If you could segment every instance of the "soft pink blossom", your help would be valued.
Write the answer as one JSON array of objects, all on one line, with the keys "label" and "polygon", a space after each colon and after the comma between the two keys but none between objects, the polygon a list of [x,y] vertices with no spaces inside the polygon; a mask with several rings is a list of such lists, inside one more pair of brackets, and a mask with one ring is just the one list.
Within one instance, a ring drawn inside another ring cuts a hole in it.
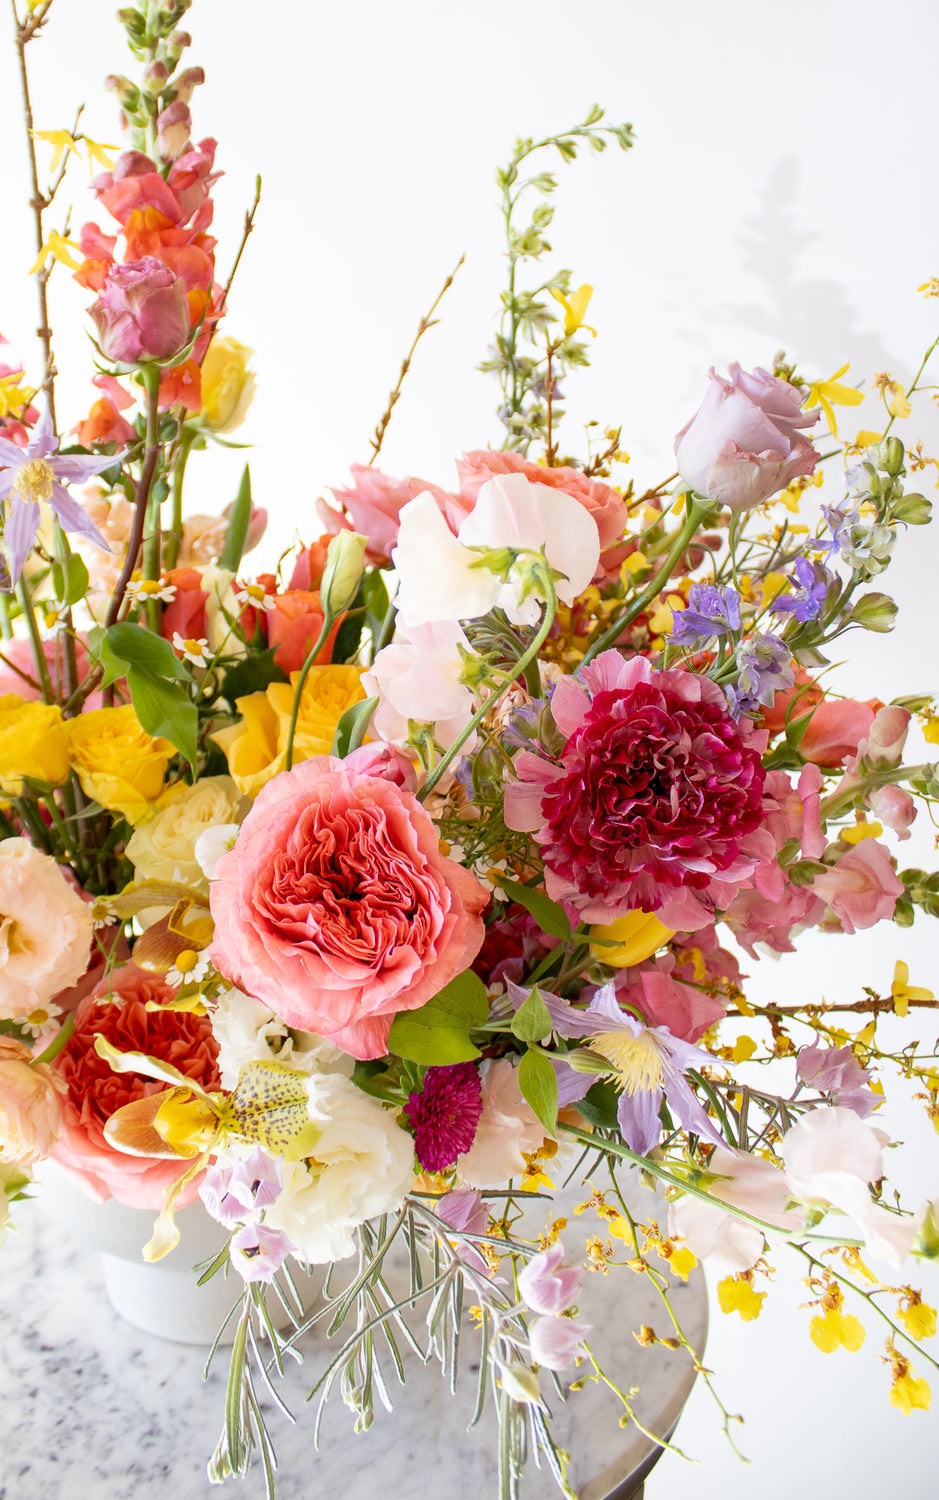
[{"label": "soft pink blossom", "polygon": [[408,720],[434,724],[437,742],[446,749],[466,727],[473,713],[473,693],[461,679],[466,664],[463,652],[473,655],[469,641],[457,621],[438,621],[408,628],[399,624],[393,643],[378,652],[370,670],[363,674],[362,683],[366,694],[380,698],[372,723],[374,731],[386,740],[403,744],[408,738]]},{"label": "soft pink blossom", "polygon": [[917,808],[910,793],[897,785],[889,784],[879,787],[868,793],[866,799],[867,804],[876,819],[896,833],[901,841],[908,839],[910,835],[909,829],[917,815]]},{"label": "soft pink blossom", "polygon": [[576,500],[592,517],[597,527],[601,548],[608,548],[621,537],[628,518],[628,508],[622,494],[599,480],[588,478],[578,470],[566,466],[550,467],[534,463],[515,453],[505,451],[477,450],[465,454],[457,463],[460,485],[460,495],[454,510],[447,510],[448,517],[458,530],[463,517],[476,505],[482,487],[496,475],[519,473],[532,482],[560,491]]},{"label": "soft pink blossom", "polygon": [[178,352],[190,336],[190,320],[183,281],[152,255],[111,268],[98,299],[90,309],[102,351],[108,360],[126,363],[165,358]]},{"label": "soft pink blossom", "polygon": [[529,1338],[531,1357],[534,1363],[552,1370],[561,1370],[585,1353],[583,1340],[592,1330],[592,1325],[581,1319],[563,1317],[547,1316],[536,1319],[529,1331]]},{"label": "soft pink blossom", "polygon": [[697,1258],[711,1260],[735,1273],[746,1270],[754,1265],[764,1251],[764,1232],[759,1226],[726,1211],[721,1204],[736,1208],[781,1230],[797,1230],[802,1224],[802,1214],[789,1208],[791,1191],[784,1173],[770,1162],[747,1153],[717,1148],[707,1163],[716,1180],[706,1185],[711,1202],[686,1194],[674,1199],[669,1206],[669,1234],[682,1239]]},{"label": "soft pink blossom", "polygon": [[813,473],[819,456],[812,444],[798,431],[817,422],[819,411],[801,412],[801,393],[791,385],[759,368],[751,373],[732,363],[727,379],[710,370],[710,386],[700,409],[675,438],[675,451],[680,477],[700,495],[717,500],[738,512],[750,509],[786,487],[793,479]]},{"label": "soft pink blossom", "polygon": [[898,897],[903,893],[904,887],[895,872],[889,851],[875,838],[867,838],[841,855],[837,864],[814,877],[811,891],[830,907],[842,930],[849,934],[874,926],[877,922],[892,918]]},{"label": "soft pink blossom", "polygon": [[271,780],[260,793],[232,849],[218,861],[210,894],[216,933],[209,954],[216,967],[243,990],[261,1000],[290,1025],[322,1035],[357,1057],[370,1059],[386,1052],[392,1019],[399,1011],[419,1008],[472,962],[484,938],[481,914],[490,894],[468,870],[441,854],[436,826],[411,793],[329,756],[316,756]]},{"label": "soft pink blossom", "polygon": [[62,1115],[61,1096],[66,1091],[62,1080],[46,1065],[33,1062],[29,1048],[12,1037],[0,1035],[0,1163],[28,1166],[49,1156],[60,1134]]},{"label": "soft pink blossom", "polygon": [[24,838],[11,838],[0,841],[0,1019],[24,1018],[82,978],[87,968],[93,935],[91,909],[65,877],[54,859],[36,849]]},{"label": "soft pink blossom", "polygon": [[863,1068],[857,1059],[850,1045],[835,1048],[817,1045],[800,1048],[796,1061],[797,1074],[804,1084],[830,1096],[832,1103],[852,1109],[861,1119],[870,1114],[881,1101],[879,1096],[866,1086],[871,1076],[870,1070]]},{"label": "soft pink blossom", "polygon": [[911,715],[909,710],[895,705],[889,705],[879,709],[874,717],[867,735],[859,741],[857,748],[858,760],[864,759],[874,766],[896,765],[900,762],[907,737]]},{"label": "soft pink blossom", "polygon": [[521,1298],[533,1312],[544,1315],[556,1315],[567,1311],[576,1300],[584,1274],[583,1267],[565,1265],[564,1250],[560,1243],[555,1243],[546,1250],[535,1255],[524,1265],[518,1275],[518,1285]]},{"label": "soft pink blossom", "polygon": [[388,561],[397,540],[401,510],[408,502],[425,493],[433,494],[442,514],[453,498],[436,486],[416,478],[394,479],[369,466],[351,465],[352,487],[332,489],[332,493],[343,509],[338,512],[321,499],[317,503],[317,513],[329,533],[335,534],[342,529],[351,529],[367,536],[369,543],[366,555],[368,561],[380,565]]},{"label": "soft pink blossom", "polygon": [[472,1148],[456,1160],[456,1179],[461,1186],[480,1188],[501,1186],[525,1170],[524,1155],[536,1151],[545,1140],[545,1129],[521,1094],[516,1069],[509,1059],[485,1060],[480,1067],[483,1106]]}]

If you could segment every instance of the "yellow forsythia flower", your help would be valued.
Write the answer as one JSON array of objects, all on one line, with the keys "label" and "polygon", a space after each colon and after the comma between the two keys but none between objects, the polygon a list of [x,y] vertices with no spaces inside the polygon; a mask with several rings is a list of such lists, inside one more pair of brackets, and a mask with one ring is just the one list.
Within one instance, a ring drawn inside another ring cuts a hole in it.
[{"label": "yellow forsythia flower", "polygon": [[[266,690],[235,700],[241,721],[212,735],[225,754],[231,776],[240,792],[252,797],[285,767],[287,739],[298,673],[293,673],[290,684],[271,683]],[[293,763],[330,752],[336,727],[345,710],[365,698],[360,669],[352,666],[326,665],[311,668],[304,685],[293,748]]]},{"label": "yellow forsythia flower", "polygon": [[738,1312],[743,1321],[752,1321],[759,1316],[766,1293],[754,1291],[751,1283],[746,1277],[730,1276],[719,1282],[717,1288],[718,1300],[721,1310],[726,1313]]},{"label": "yellow forsythia flower", "polygon": [[837,427],[833,408],[834,404],[852,406],[860,404],[864,399],[864,392],[840,383],[840,377],[849,371],[849,364],[844,364],[829,379],[815,382],[811,385],[803,407],[821,406],[832,436],[837,436]]},{"label": "yellow forsythia flower", "polygon": [[914,1377],[911,1373],[905,1373],[898,1376],[890,1391],[890,1403],[909,1416],[914,1408],[929,1410],[931,1403],[931,1391],[926,1379]]},{"label": "yellow forsythia flower", "polygon": [[131,705],[88,711],[66,723],[69,746],[81,785],[86,794],[106,808],[120,812],[132,823],[140,821],[147,816],[162,792],[166,765],[176,750],[167,739],[151,737],[141,726]]},{"label": "yellow forsythia flower", "polygon": [[895,967],[891,988],[895,1013],[902,1018],[907,1016],[911,999],[932,1001],[935,997],[931,991],[923,987],[909,985],[909,967],[903,960],[897,960]]},{"label": "yellow forsythia flower", "polygon": [[60,707],[26,700],[12,694],[0,697],[0,789],[9,796],[18,796],[22,790],[24,777],[54,785],[62,785],[69,777],[71,766],[67,737]]},{"label": "yellow forsythia flower", "polygon": [[859,1350],[865,1341],[865,1330],[860,1321],[852,1315],[843,1313],[839,1308],[833,1307],[812,1318],[810,1325],[810,1336],[812,1341],[822,1352],[829,1353],[841,1346],[852,1352]]},{"label": "yellow forsythia flower", "polygon": [[591,950],[594,956],[610,966],[619,968],[632,966],[647,959],[674,936],[674,930],[667,927],[652,913],[635,910],[606,924],[592,926],[590,930]]},{"label": "yellow forsythia flower", "polygon": [[214,433],[229,433],[241,425],[253,400],[256,386],[255,376],[247,367],[249,359],[254,351],[230,337],[218,336],[212,340],[201,366],[202,423]]}]

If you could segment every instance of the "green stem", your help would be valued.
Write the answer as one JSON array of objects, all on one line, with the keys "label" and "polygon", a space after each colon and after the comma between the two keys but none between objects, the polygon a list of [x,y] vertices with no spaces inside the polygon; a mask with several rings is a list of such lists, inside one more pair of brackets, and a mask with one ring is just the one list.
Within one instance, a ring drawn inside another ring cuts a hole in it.
[{"label": "green stem", "polygon": [[490,713],[514,681],[524,673],[529,663],[536,660],[541,647],[549,633],[557,611],[557,598],[550,570],[546,565],[541,583],[545,585],[547,596],[544,619],[529,647],[515,665],[514,674],[500,691],[487,697],[474,714],[465,728],[429,774],[417,795],[420,801],[424,801],[459,754],[467,740],[486,716]]},{"label": "green stem", "polygon": [[53,1040],[39,1056],[31,1060],[31,1066],[51,1063],[61,1052],[69,1042],[75,1027],[75,1012],[67,1016],[60,1029]]},{"label": "green stem", "polygon": [[35,668],[44,703],[53,703],[55,699],[47,662],[30,592],[25,576],[21,576],[16,588],[23,615],[27,625]]},{"label": "green stem", "polygon": [[[917,388],[919,379],[922,374],[929,359],[939,344],[939,336],[931,345],[930,345],[912,382],[907,391],[907,397],[913,393]],[[886,437],[896,418],[892,414],[882,437]]]},{"label": "green stem", "polygon": [[650,582],[639,596],[588,649],[580,665],[585,666],[602,651],[614,645],[621,634],[646,607],[665,587],[677,561],[684,553],[703,520],[713,508],[714,501],[709,500],[691,499],[687,518],[676,536],[664,561]]},{"label": "green stem", "polygon": [[286,746],[285,761],[285,770],[289,771],[292,767],[295,735],[303,689],[311,669],[315,662],[316,658],[326,641],[333,623],[332,613],[326,608],[322,627],[314,645],[308,653],[299,674],[295,689]]},{"label": "green stem", "polygon": [[183,533],[183,519],[182,510],[184,478],[189,455],[197,435],[196,431],[184,425],[182,431],[177,459],[173,470],[172,487],[172,509],[171,528],[166,537],[165,548],[165,565],[168,570],[176,565]]}]

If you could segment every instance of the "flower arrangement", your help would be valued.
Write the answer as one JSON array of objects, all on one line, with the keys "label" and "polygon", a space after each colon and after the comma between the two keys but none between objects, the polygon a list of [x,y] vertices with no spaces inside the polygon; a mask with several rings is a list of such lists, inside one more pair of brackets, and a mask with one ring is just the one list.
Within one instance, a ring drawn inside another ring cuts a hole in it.
[{"label": "flower arrangement", "polygon": [[[464,454],[453,490],[361,466],[318,507],[323,532],[266,573],[245,564],[265,529],[247,471],[224,517],[187,513],[187,458],[238,430],[254,391],[248,351],[225,331],[235,271],[220,283],[211,231],[216,142],[194,140],[190,106],[203,72],[185,64],[184,2],[139,4],[120,13],[140,78],[112,77],[129,139],[116,159],[74,129],[30,132],[44,369],[34,389],[15,366],[0,371],[2,548],[0,747],[0,1142],[5,1204],[24,1194],[36,1163],[50,1156],[91,1196],[154,1210],[151,1260],[178,1242],[173,1210],[199,1197],[229,1237],[202,1275],[231,1277],[235,1334],[226,1421],[209,1476],[244,1473],[259,1448],[272,1494],[271,1442],[252,1389],[263,1338],[276,1359],[314,1322],[340,1334],[315,1387],[324,1401],[337,1385],[363,1427],[384,1384],[373,1330],[427,1344],[446,1370],[456,1364],[466,1293],[473,1304],[480,1393],[499,1413],[502,1494],[517,1494],[526,1445],[572,1494],[549,1421],[562,1376],[603,1379],[576,1297],[586,1269],[647,1277],[663,1295],[700,1260],[718,1267],[721,1307],[757,1317],[775,1248],[787,1241],[807,1262],[817,1347],[860,1347],[862,1301],[889,1325],[890,1401],[907,1412],[926,1408],[935,1314],[915,1286],[882,1284],[866,1263],[939,1255],[939,1199],[902,1205],[887,1188],[880,1112],[893,1069],[916,1081],[931,1118],[939,1118],[934,1058],[916,1041],[896,1052],[877,1044],[876,1018],[937,1003],[898,963],[890,993],[762,1006],[739,964],[791,953],[807,928],[842,936],[939,913],[939,875],[903,866],[901,844],[938,794],[935,766],[903,756],[912,723],[939,740],[932,699],[850,701],[834,691],[828,650],[848,629],[890,630],[897,606],[877,585],[909,528],[929,523],[930,503],[905,482],[928,461],[896,435],[917,389],[882,380],[883,430],[839,440],[836,408],[859,404],[858,387],[803,376],[779,355],[772,370],[712,372],[701,408],[676,437],[674,476],[641,492],[608,483],[622,458],[618,430],[580,459],[559,449],[560,383],[584,363],[589,290],[561,272],[521,285],[546,254],[555,178],[529,158],[632,142],[597,109],[569,132],[518,145],[500,176],[510,276],[489,367],[500,382],[503,447]],[[62,263],[89,292],[97,396],[69,442],[58,425],[46,283]],[[72,238],[50,218],[71,155],[95,161],[95,216]],[[599,1227],[582,1252],[552,1195],[566,1177],[581,1181]],[[655,1217],[638,1222],[620,1191],[631,1169],[662,1189]],[[15,22],[29,112],[27,54],[54,1],[37,0]],[[382,1279],[386,1258],[405,1246],[412,1274],[397,1302]],[[326,1266],[321,1303],[309,1313],[302,1283]],[[36,139],[53,146],[52,184],[42,189]],[[400,385],[375,433],[378,458]],[[284,1333],[270,1314],[275,1294],[290,1317]]]}]

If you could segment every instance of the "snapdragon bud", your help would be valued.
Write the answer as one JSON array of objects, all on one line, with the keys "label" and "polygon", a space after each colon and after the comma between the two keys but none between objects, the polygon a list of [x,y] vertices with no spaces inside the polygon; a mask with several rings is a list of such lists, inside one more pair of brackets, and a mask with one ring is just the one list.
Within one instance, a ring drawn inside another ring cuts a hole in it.
[{"label": "snapdragon bud", "polygon": [[166,39],[164,44],[166,55],[170,62],[174,64],[178,61],[183,51],[191,45],[192,39],[190,33],[180,30],[173,30]]},{"label": "snapdragon bud", "polygon": [[115,94],[122,110],[129,115],[135,114],[139,108],[141,95],[139,89],[130,79],[123,75],[109,75],[105,80],[105,88]]},{"label": "snapdragon bud", "polygon": [[163,91],[169,75],[169,70],[164,62],[156,60],[149,63],[144,71],[144,90],[151,98],[157,98]]}]

